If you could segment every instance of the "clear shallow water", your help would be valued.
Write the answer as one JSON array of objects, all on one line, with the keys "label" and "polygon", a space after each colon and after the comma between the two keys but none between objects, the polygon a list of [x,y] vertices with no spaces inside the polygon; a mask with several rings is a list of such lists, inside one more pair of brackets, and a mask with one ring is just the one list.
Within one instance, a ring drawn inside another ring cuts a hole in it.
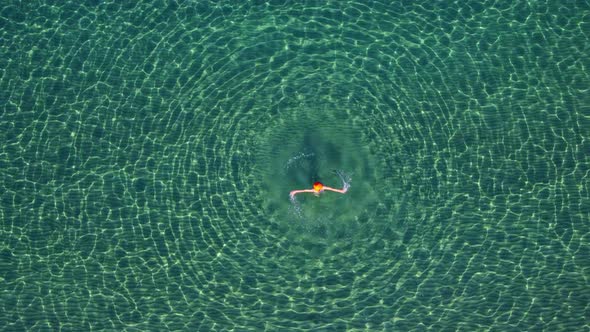
[{"label": "clear shallow water", "polygon": [[[590,121],[588,58],[589,5],[585,2],[549,6],[524,2],[505,4],[406,2],[368,6],[354,2],[258,3],[160,2],[126,5],[92,0],[81,4],[4,4],[0,10],[1,38],[0,188],[2,311],[1,326],[5,330],[306,330],[589,330],[588,286],[590,197],[588,189]],[[310,186],[315,177],[332,186],[340,184],[333,168],[352,174],[352,187],[347,195],[298,196],[303,216],[295,214],[287,192]]]}]

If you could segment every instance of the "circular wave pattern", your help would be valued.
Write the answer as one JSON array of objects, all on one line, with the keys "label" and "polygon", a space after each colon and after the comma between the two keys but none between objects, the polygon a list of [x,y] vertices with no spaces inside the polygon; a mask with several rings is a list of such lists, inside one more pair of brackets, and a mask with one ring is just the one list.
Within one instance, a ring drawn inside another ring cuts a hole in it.
[{"label": "circular wave pattern", "polygon": [[[90,1],[83,4],[24,8],[7,5],[0,9],[3,30],[1,139],[2,276],[6,291],[3,329],[168,329],[212,330],[315,329],[325,330],[498,329],[564,328],[589,325],[587,279],[590,203],[588,183],[589,130],[587,57],[580,46],[588,42],[585,4],[575,10],[518,2],[510,6],[457,2],[438,7],[430,2],[364,5],[360,2],[296,3],[273,1],[238,5],[199,1],[122,5],[115,2]],[[299,198],[305,217],[294,215],[288,191],[308,187],[316,178],[334,187],[341,184],[333,169],[353,174],[349,193]]]}]

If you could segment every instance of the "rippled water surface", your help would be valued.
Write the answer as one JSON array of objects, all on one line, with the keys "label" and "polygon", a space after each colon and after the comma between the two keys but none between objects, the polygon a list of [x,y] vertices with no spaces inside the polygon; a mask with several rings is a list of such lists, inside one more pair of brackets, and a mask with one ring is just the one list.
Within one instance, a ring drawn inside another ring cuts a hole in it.
[{"label": "rippled water surface", "polygon": [[[0,233],[1,330],[51,330],[328,331],[361,330],[557,331],[590,329],[590,56],[590,3],[584,1],[461,1],[210,1],[5,1],[0,7]],[[351,179],[348,193],[298,194],[294,203],[289,198],[290,190],[310,188],[314,180],[339,189],[343,185],[340,174]]]}]

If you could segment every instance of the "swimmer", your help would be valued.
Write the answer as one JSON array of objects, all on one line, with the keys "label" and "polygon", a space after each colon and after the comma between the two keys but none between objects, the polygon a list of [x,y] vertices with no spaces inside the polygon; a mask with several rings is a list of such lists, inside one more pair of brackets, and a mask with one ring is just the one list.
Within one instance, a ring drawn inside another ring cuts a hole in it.
[{"label": "swimmer", "polygon": [[343,189],[338,189],[330,187],[324,185],[320,182],[315,182],[312,189],[310,189],[294,190],[290,192],[290,197],[292,200],[294,199],[296,194],[303,193],[312,193],[316,196],[319,196],[319,194],[327,190],[328,191],[339,192],[337,193],[345,194],[350,186],[347,182],[344,182],[344,186]]}]

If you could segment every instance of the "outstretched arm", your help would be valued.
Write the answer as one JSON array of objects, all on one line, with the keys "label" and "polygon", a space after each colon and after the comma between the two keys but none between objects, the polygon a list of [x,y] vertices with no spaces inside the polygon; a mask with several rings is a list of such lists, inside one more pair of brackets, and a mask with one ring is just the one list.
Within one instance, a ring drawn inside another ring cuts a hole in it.
[{"label": "outstretched arm", "polygon": [[324,190],[326,190],[336,192],[343,194],[345,194],[347,191],[349,187],[350,186],[346,183],[342,189],[338,189],[326,186],[324,186]]},{"label": "outstretched arm", "polygon": [[296,194],[303,193],[314,193],[314,190],[312,189],[305,189],[301,190],[294,190],[290,192],[290,196],[292,200],[294,198]]}]

